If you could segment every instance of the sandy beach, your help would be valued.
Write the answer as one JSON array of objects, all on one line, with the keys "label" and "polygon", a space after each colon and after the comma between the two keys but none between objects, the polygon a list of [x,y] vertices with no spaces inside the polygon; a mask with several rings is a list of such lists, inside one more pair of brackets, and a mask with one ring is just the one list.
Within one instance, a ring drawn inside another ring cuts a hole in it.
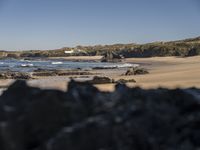
[{"label": "sandy beach", "polygon": [[[176,57],[163,57],[141,58],[129,58],[123,62],[140,64],[140,65],[148,70],[149,74],[142,75],[124,76],[121,75],[126,71],[120,69],[92,70],[91,72],[99,73],[99,74],[110,77],[116,80],[119,79],[135,79],[137,83],[128,83],[127,85],[132,87],[134,86],[138,86],[142,88],[148,89],[161,87],[166,88],[186,88],[195,87],[200,88],[200,56],[193,57],[186,57],[182,58]],[[47,77],[34,80],[29,80],[28,83],[31,86],[38,87],[46,89],[52,89],[67,90],[67,84],[69,80],[68,76],[64,77]],[[110,91],[114,90],[114,84],[102,84],[98,85],[94,85],[103,91]],[[64,59],[71,60],[99,60],[101,57],[91,57],[85,56],[83,57],[69,57]],[[3,88],[8,86],[15,80],[0,80],[0,87]]]},{"label": "sandy beach", "polygon": [[137,81],[137,85],[142,87],[145,88],[155,88],[162,87],[171,88],[175,88],[180,87],[178,88],[200,87],[200,56],[194,57],[181,58],[173,57],[160,57],[141,59],[129,59],[126,61],[135,62],[145,62],[150,64],[149,67],[147,66],[150,70],[150,74],[139,76],[135,76],[135,80]]}]

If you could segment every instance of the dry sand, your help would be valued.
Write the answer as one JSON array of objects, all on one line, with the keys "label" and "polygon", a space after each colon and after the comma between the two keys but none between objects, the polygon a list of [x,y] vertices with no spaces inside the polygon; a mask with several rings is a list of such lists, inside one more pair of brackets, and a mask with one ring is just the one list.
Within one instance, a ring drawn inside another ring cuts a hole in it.
[{"label": "dry sand", "polygon": [[200,56],[195,57],[180,58],[174,57],[160,57],[141,59],[136,59],[132,58],[127,60],[127,61],[134,62],[145,62],[150,63],[149,67],[150,71],[150,74],[146,75],[139,76],[135,76],[135,80],[137,81],[137,85],[146,88],[155,88],[159,87],[174,88],[180,87],[181,88],[195,87],[200,88]]},{"label": "dry sand", "polygon": [[[193,57],[186,57],[182,58],[178,57],[163,57],[141,58],[132,58],[126,59],[126,62],[137,63],[141,64],[144,67],[148,69],[150,73],[145,75],[129,76],[122,76],[124,77],[118,76],[119,77],[114,76],[115,79],[124,78],[128,79],[131,78],[135,79],[137,83],[135,84],[129,84],[129,86],[138,86],[142,88],[149,89],[162,87],[164,88],[168,88],[172,89],[177,88],[188,88],[193,87],[200,88],[200,56],[197,56]],[[109,84],[105,85],[98,85],[96,86],[102,90],[108,91],[112,91],[114,89],[114,85]]]},{"label": "dry sand", "polygon": [[[150,74],[133,76],[121,76],[122,71],[120,69],[119,71],[113,70],[101,70],[100,72],[111,77],[115,79],[124,78],[131,78],[135,79],[137,83],[127,84],[130,86],[140,86],[140,87],[149,89],[150,88],[156,88],[160,87],[169,88],[184,88],[195,87],[200,88],[200,56],[195,56],[197,57],[180,58],[176,57],[163,57],[141,58],[134,58],[126,59],[125,62],[138,63],[149,70]],[[32,86],[37,86],[43,88],[54,88],[62,90],[67,90],[66,85],[68,81],[67,77],[57,78],[53,78],[51,77],[50,79],[46,78],[47,79],[41,79],[38,81],[33,80],[28,82]],[[103,85],[96,85],[100,90],[107,91],[111,91],[115,88],[113,84],[105,84]],[[8,85],[13,82],[11,81],[13,80],[0,80],[0,86],[4,86]],[[90,60],[95,58],[87,57],[79,57],[78,60]],[[72,60],[72,56],[71,58],[66,58],[70,60]],[[94,59],[98,59],[100,58],[96,58]]]}]

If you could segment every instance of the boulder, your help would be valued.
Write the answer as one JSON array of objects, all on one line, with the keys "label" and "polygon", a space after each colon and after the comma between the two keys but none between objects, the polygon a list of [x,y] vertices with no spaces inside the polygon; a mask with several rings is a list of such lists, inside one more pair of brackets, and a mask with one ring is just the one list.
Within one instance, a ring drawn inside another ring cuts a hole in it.
[{"label": "boulder", "polygon": [[137,82],[133,79],[120,79],[114,82],[122,84],[129,83],[135,83]]},{"label": "boulder", "polygon": [[94,84],[103,84],[114,83],[114,80],[109,77],[103,76],[94,76],[92,80],[89,81],[89,83]]},{"label": "boulder", "polygon": [[134,75],[139,75],[148,74],[149,73],[146,69],[142,68],[135,67],[133,68],[129,68],[126,72],[125,74],[122,74],[127,76]]},{"label": "boulder", "polygon": [[116,53],[111,51],[107,51],[104,55],[102,59],[101,58],[101,62],[118,62],[122,60],[123,59],[125,58],[121,55],[117,54]]}]

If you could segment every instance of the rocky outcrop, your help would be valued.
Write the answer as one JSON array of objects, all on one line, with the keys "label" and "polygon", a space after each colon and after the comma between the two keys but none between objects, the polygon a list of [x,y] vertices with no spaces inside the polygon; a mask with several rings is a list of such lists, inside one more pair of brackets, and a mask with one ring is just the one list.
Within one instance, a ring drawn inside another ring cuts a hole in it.
[{"label": "rocky outcrop", "polygon": [[107,51],[104,55],[101,61],[102,62],[118,62],[122,60],[123,59],[125,58],[121,55],[117,54],[116,53],[111,51]]},{"label": "rocky outcrop", "polygon": [[72,70],[48,70],[38,69],[34,71],[33,76],[64,76],[79,75],[92,75],[94,74],[88,71]]},{"label": "rocky outcrop", "polygon": [[94,76],[92,80],[88,81],[89,83],[94,84],[105,84],[114,83],[114,80],[112,78],[104,76]]},{"label": "rocky outcrop", "polygon": [[141,68],[136,67],[132,68],[129,68],[126,72],[125,74],[121,74],[126,76],[135,75],[139,75],[148,74],[149,73],[145,68]]},{"label": "rocky outcrop", "polygon": [[115,91],[111,93],[100,92],[90,84],[86,83],[77,83],[73,81],[68,85],[68,92],[63,92],[55,90],[41,90],[37,88],[28,87],[24,81],[17,81],[7,89],[0,98],[0,149],[5,150],[84,150],[160,150],[195,150],[199,149],[200,145],[199,141],[200,137],[200,128],[199,124],[200,120],[200,90],[196,89],[189,89],[183,90],[179,89],[171,90],[164,89],[150,90],[143,90],[139,88],[135,88],[131,89],[121,84],[117,85]]},{"label": "rocky outcrop", "polygon": [[135,83],[137,82],[133,79],[120,79],[115,82],[121,84],[130,83]]},{"label": "rocky outcrop", "polygon": [[33,79],[31,75],[32,74],[21,72],[17,72],[7,71],[4,71],[0,72],[0,79],[21,79],[25,80],[29,79]]},{"label": "rocky outcrop", "polygon": [[200,55],[200,49],[196,48],[191,48],[188,52],[187,56],[195,56]]}]

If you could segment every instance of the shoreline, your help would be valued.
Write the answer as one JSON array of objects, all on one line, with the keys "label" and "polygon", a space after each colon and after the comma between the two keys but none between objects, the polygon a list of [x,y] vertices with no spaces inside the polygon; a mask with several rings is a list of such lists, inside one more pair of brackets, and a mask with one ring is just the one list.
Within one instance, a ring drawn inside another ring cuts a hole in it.
[{"label": "shoreline", "polygon": [[[193,87],[200,88],[200,56],[196,56],[194,57],[186,57],[188,58],[180,57],[162,57],[140,58],[127,58],[122,62],[128,63],[132,63],[139,64],[150,72],[149,74],[141,75],[124,76],[120,75],[126,70],[120,69],[110,69],[92,70],[88,72],[94,73],[101,74],[101,75],[110,77],[115,80],[120,79],[135,79],[136,83],[129,83],[126,85],[131,86],[138,86],[145,89],[153,89],[161,87],[166,88],[172,89],[177,88],[189,88]],[[63,77],[50,77],[49,79],[46,77],[42,77],[38,79],[28,80],[29,85],[45,89],[53,89],[66,90],[67,84],[70,76],[65,76]],[[102,91],[113,91],[115,84],[103,84],[94,86],[98,87]],[[9,86],[14,80],[0,80],[0,86]],[[90,56],[85,56],[83,57],[78,57],[74,60],[95,60]],[[73,60],[74,57],[70,57],[66,60]],[[80,77],[78,74],[76,77]]]}]

